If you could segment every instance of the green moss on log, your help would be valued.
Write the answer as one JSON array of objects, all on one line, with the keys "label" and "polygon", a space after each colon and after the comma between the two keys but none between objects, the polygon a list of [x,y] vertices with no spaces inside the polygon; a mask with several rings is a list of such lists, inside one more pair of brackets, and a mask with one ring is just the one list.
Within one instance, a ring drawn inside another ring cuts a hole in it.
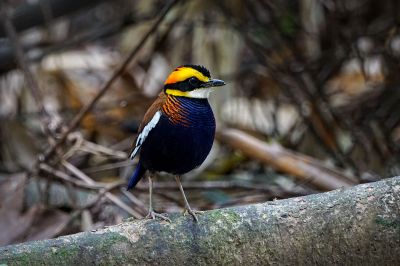
[{"label": "green moss on log", "polygon": [[51,240],[39,241],[0,248],[0,264],[15,265],[86,265],[90,264],[107,265],[123,265],[127,264],[154,265],[167,264],[172,265],[193,264],[200,265],[217,264],[221,265],[276,264],[294,265],[299,264],[400,265],[400,257],[394,254],[400,254],[400,177],[374,183],[361,185],[348,189],[340,189],[335,191],[303,197],[225,209],[208,211],[199,216],[199,223],[195,223],[191,216],[184,216],[177,214],[170,215],[172,223],[156,220],[143,220],[124,223],[96,231],[77,234]]}]

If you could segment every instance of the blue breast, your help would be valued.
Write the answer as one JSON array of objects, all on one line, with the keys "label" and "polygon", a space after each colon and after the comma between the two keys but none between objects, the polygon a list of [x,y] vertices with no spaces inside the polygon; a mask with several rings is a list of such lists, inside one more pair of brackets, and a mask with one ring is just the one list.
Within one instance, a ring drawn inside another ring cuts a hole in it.
[{"label": "blue breast", "polygon": [[202,164],[211,149],[213,143],[215,132],[215,121],[213,113],[207,99],[197,99],[181,97],[176,97],[181,108],[180,113],[185,116],[186,124],[178,123],[170,119],[167,114],[163,113],[155,128],[151,130],[141,148],[140,155],[140,160],[145,168],[152,171],[164,171],[173,174],[183,174],[192,170]]}]

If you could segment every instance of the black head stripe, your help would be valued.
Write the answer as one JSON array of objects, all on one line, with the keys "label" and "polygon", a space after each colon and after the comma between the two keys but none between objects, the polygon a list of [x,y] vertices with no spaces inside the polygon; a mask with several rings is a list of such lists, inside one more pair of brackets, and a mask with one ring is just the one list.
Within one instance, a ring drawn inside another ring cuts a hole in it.
[{"label": "black head stripe", "polygon": [[164,90],[169,89],[175,89],[181,91],[191,91],[199,88],[199,86],[195,86],[189,82],[189,79],[186,79],[186,80],[179,82],[164,85]]}]

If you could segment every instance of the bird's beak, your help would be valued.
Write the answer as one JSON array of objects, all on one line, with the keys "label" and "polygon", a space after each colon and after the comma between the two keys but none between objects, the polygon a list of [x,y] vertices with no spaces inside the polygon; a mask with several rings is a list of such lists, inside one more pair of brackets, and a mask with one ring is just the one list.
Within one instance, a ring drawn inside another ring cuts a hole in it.
[{"label": "bird's beak", "polygon": [[209,88],[207,87],[212,87],[223,86],[227,84],[222,80],[216,79],[210,79],[208,82],[204,83],[202,87]]}]

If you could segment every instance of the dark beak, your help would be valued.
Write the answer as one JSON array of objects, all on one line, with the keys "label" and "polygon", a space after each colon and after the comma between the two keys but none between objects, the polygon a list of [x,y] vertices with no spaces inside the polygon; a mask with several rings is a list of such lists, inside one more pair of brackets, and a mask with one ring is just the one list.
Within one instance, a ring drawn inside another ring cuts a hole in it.
[{"label": "dark beak", "polygon": [[202,87],[208,88],[209,87],[214,87],[223,86],[227,84],[222,80],[216,79],[210,79],[208,82],[204,83]]}]

